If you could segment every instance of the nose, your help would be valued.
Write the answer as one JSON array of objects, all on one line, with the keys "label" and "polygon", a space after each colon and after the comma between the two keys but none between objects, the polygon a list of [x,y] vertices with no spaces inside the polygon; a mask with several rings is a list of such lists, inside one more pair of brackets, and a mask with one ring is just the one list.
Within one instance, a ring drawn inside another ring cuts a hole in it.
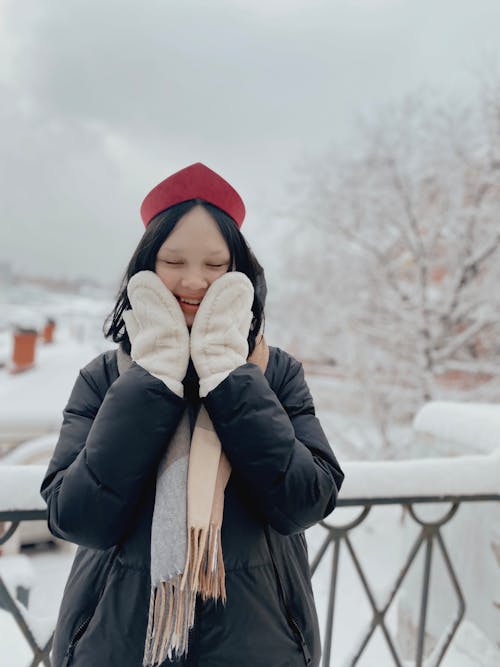
[{"label": "nose", "polygon": [[190,270],[183,273],[181,280],[181,284],[184,289],[190,292],[195,293],[208,288],[208,281],[206,277],[202,272],[195,270]]}]

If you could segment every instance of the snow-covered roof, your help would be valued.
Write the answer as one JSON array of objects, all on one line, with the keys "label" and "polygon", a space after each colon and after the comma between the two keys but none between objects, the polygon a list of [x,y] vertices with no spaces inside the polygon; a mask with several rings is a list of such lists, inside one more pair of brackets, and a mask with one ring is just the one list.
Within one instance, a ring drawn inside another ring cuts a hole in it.
[{"label": "snow-covered roof", "polygon": [[62,422],[62,411],[67,402],[80,368],[84,366],[103,350],[114,346],[103,339],[97,343],[89,340],[79,340],[78,330],[62,329],[56,330],[56,342],[51,345],[37,344],[34,368],[18,374],[10,375],[6,369],[0,370],[2,377],[0,384],[0,442],[15,442],[48,432],[58,431]]}]

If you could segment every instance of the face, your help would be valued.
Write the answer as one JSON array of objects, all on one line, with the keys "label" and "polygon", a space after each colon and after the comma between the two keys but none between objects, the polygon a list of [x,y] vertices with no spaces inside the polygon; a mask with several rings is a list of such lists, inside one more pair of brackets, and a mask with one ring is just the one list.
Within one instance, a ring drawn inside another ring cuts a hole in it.
[{"label": "face", "polygon": [[201,206],[196,206],[180,218],[175,227],[163,243],[158,252],[155,265],[155,271],[165,285],[176,297],[184,314],[188,328],[192,325],[200,303],[209,287],[215,280],[228,271],[230,259],[229,248],[216,223],[205,208]]}]

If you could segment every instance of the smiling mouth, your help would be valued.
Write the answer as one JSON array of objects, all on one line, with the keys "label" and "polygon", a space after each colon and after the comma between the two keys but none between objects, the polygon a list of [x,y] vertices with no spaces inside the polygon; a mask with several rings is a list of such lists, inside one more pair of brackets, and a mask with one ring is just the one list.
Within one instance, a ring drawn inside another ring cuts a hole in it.
[{"label": "smiling mouth", "polygon": [[197,308],[200,304],[201,300],[190,299],[186,299],[179,296],[176,296],[176,297],[181,305],[188,306],[193,308]]}]

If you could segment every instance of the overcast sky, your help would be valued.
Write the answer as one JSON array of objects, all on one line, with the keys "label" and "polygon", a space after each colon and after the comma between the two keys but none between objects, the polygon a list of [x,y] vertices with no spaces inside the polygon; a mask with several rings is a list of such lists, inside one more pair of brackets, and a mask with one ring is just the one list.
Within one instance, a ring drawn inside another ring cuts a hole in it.
[{"label": "overcast sky", "polygon": [[271,230],[287,224],[273,213],[286,202],[286,187],[298,165],[332,147],[346,153],[356,135],[357,117],[374,115],[380,108],[427,84],[439,89],[471,95],[477,70],[500,55],[500,1],[492,0],[123,0],[0,0],[0,262],[9,261],[14,269],[56,276],[88,276],[110,283],[116,283],[142,233],[138,207],[147,191],[170,173],[200,160],[226,177],[241,192],[248,209],[243,231],[266,265],[278,251]]}]

